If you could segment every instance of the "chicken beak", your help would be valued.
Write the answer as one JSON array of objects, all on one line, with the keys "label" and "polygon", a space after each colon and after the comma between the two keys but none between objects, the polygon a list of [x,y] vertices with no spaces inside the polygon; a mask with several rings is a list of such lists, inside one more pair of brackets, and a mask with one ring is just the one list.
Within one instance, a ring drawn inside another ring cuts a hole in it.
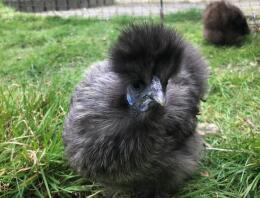
[{"label": "chicken beak", "polygon": [[154,94],[154,97],[153,97],[156,102],[162,106],[165,106],[165,97],[162,92],[157,92],[155,96]]},{"label": "chicken beak", "polygon": [[161,82],[159,78],[155,76],[154,76],[150,85],[150,97],[155,101],[162,106],[165,106],[165,101],[166,103],[165,96],[165,95],[163,91]]}]

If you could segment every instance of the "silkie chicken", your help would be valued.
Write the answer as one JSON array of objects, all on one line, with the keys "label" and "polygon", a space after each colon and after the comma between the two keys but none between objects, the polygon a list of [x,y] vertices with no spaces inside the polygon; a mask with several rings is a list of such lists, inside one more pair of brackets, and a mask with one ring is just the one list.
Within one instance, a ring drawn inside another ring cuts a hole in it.
[{"label": "silkie chicken", "polygon": [[161,24],[142,23],[140,24],[132,24],[123,29],[121,33],[109,51],[107,59],[92,65],[88,70],[84,78],[76,87],[72,95],[69,111],[65,119],[63,138],[65,149],[65,154],[71,165],[80,175],[102,184],[113,191],[128,192],[132,197],[145,198],[166,198],[179,189],[182,184],[196,170],[203,146],[201,137],[195,132],[197,121],[196,116],[199,111],[199,104],[205,93],[207,86],[207,80],[208,72],[206,63],[191,45],[187,43],[173,30]]}]

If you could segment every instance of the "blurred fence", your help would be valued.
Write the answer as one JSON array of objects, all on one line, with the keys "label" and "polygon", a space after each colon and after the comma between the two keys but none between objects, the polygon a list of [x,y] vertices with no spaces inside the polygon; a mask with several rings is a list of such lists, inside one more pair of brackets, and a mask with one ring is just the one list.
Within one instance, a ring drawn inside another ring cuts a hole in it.
[{"label": "blurred fence", "polygon": [[[112,16],[119,15],[145,16],[154,15],[161,15],[173,12],[180,11],[187,9],[194,8],[203,9],[206,5],[215,0],[2,0],[5,4],[14,8],[20,11],[31,12],[35,12],[42,15],[54,15],[63,17],[76,16],[104,18],[106,19]],[[236,5],[250,18],[255,20],[258,17],[260,17],[260,0],[228,0],[232,3]]]},{"label": "blurred fence", "polygon": [[2,2],[7,5],[14,8],[19,11],[32,12],[55,11],[54,10],[60,11],[63,10],[70,10],[83,8],[100,7],[108,5],[112,5],[114,2],[114,0],[5,0]]}]

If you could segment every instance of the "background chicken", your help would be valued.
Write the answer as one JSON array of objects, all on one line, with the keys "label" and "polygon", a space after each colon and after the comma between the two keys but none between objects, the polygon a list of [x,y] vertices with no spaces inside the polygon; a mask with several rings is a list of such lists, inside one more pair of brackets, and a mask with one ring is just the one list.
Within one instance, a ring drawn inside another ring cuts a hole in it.
[{"label": "background chicken", "polygon": [[217,1],[209,4],[206,8],[203,15],[204,31],[204,36],[206,40],[212,43],[216,44],[225,45],[229,45],[240,44],[244,36],[250,33],[250,30],[245,17],[242,11],[237,7],[228,2],[224,1]]},{"label": "background chicken", "polygon": [[65,120],[63,139],[65,147],[65,153],[72,167],[83,176],[103,184],[115,190],[127,191],[136,197],[169,197],[196,169],[202,147],[202,140],[195,132],[199,103],[206,89],[207,71],[206,65],[194,48],[182,40],[175,31],[162,25],[150,24],[134,24],[124,29],[112,47],[109,53],[109,59],[97,63],[91,66],[83,80],[77,86],[72,96],[69,112]]}]

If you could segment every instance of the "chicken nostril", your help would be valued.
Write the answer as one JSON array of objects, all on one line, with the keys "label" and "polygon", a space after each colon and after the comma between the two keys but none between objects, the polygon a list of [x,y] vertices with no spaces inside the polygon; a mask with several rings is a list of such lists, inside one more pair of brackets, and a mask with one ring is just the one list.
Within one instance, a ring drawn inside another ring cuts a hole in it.
[{"label": "chicken nostril", "polygon": [[143,96],[143,100],[151,99],[152,98],[148,95],[144,95],[146,96]]}]

